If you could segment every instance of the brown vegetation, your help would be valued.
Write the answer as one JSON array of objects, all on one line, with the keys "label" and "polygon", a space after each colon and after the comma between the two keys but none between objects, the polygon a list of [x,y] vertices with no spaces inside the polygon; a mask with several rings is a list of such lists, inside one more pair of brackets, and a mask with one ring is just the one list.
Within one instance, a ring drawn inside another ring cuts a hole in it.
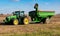
[{"label": "brown vegetation", "polygon": [[[9,34],[9,35],[13,35],[13,34],[25,34],[25,33],[29,33],[29,34],[33,32],[35,33],[38,33],[39,31],[40,35],[42,34],[43,32],[45,32],[44,34],[49,34],[49,35],[52,34],[52,36],[58,36],[59,35],[60,36],[59,34],[60,34],[59,31],[60,31],[60,15],[56,15],[56,16],[54,16],[51,18],[50,24],[41,24],[39,23],[39,24],[29,24],[29,25],[17,25],[17,26],[14,26],[14,25],[0,25],[0,35],[8,35]],[[4,19],[5,19],[6,16],[4,15],[4,17],[0,16],[0,22],[3,22]],[[52,32],[50,33],[50,32]],[[49,32],[49,33],[48,33]],[[58,34],[57,34],[58,33]]]}]

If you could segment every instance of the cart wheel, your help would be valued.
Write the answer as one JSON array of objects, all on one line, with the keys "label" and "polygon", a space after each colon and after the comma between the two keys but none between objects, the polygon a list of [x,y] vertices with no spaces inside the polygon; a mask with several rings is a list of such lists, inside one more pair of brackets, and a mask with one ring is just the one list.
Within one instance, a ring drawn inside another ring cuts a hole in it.
[{"label": "cart wheel", "polygon": [[50,20],[49,18],[46,18],[45,23],[48,24],[49,24]]}]

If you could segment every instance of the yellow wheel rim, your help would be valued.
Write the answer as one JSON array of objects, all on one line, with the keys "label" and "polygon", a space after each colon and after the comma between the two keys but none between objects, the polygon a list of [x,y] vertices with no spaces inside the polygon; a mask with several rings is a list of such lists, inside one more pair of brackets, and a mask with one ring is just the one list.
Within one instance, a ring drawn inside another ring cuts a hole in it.
[{"label": "yellow wheel rim", "polygon": [[14,25],[18,25],[18,20],[16,18],[13,22]]},{"label": "yellow wheel rim", "polygon": [[24,23],[25,25],[29,24],[29,22],[28,18],[24,18]]}]

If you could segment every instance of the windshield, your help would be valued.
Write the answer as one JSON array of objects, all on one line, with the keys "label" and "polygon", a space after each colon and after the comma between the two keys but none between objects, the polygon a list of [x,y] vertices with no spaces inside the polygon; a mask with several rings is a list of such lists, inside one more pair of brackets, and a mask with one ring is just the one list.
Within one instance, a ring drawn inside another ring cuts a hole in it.
[{"label": "windshield", "polygon": [[18,15],[20,11],[16,11],[12,13],[14,14],[12,15]]},{"label": "windshield", "polygon": [[14,14],[12,15],[16,15],[23,16],[24,15],[24,11],[16,11],[12,13]]},{"label": "windshield", "polygon": [[20,16],[23,16],[24,13],[22,12],[20,12]]}]

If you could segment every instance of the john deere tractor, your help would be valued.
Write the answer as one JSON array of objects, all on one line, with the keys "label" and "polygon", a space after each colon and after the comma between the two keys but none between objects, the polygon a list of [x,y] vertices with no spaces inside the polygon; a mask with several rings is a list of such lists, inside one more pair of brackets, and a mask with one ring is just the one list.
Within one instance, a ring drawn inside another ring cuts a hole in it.
[{"label": "john deere tractor", "polygon": [[6,20],[5,18],[4,23],[8,24],[12,24],[16,25],[21,24],[29,24],[29,20],[28,19],[26,15],[25,17],[24,11],[17,11],[13,12],[13,15],[11,16],[6,17]]},{"label": "john deere tractor", "polygon": [[31,17],[31,22],[37,23],[36,22],[48,23],[50,22],[50,19],[53,15],[54,17],[55,11],[39,11],[38,8],[38,4],[36,3],[34,7],[35,10],[34,11],[30,11],[29,13],[30,19]]}]

